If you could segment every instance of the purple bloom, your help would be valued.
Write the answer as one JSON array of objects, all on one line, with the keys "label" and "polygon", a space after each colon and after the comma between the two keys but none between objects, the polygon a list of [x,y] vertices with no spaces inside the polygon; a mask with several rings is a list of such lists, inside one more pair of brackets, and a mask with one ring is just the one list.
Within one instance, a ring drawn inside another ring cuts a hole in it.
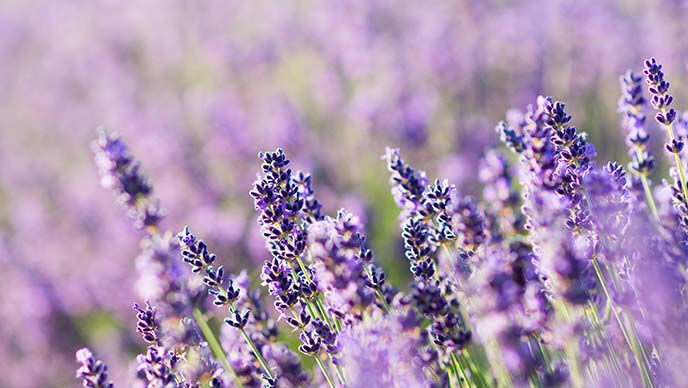
[{"label": "purple bloom", "polygon": [[365,245],[365,238],[362,234],[360,225],[358,225],[352,215],[344,210],[340,210],[336,219],[327,218],[313,224],[309,227],[309,252],[315,263],[316,276],[319,284],[324,290],[326,299],[336,315],[347,320],[360,319],[360,314],[373,303],[375,296],[374,290],[368,287],[366,268],[369,264],[364,261],[364,256],[368,251]]},{"label": "purple bloom", "polygon": [[479,170],[479,179],[484,185],[482,198],[489,206],[491,214],[488,218],[490,225],[491,239],[495,240],[495,234],[499,234],[524,233],[523,227],[524,219],[518,208],[520,197],[518,191],[513,188],[514,182],[514,174],[504,155],[496,149],[489,149],[480,161]]},{"label": "purple bloom", "polygon": [[147,179],[140,171],[140,163],[134,160],[128,151],[126,146],[117,134],[108,131],[104,129],[98,129],[98,139],[92,144],[95,155],[95,161],[101,176],[101,183],[105,188],[112,189],[117,195],[117,199],[126,209],[135,226],[140,229],[146,227],[155,228],[164,216],[164,212],[160,208],[158,202],[150,199],[153,189]]},{"label": "purple bloom", "polygon": [[160,344],[161,329],[155,308],[147,300],[145,309],[136,303],[132,306],[137,312],[137,331],[142,334],[144,341],[158,345]]},{"label": "purple bloom", "polygon": [[414,169],[402,160],[398,149],[387,148],[386,153],[383,159],[387,161],[387,167],[392,174],[390,179],[392,184],[392,194],[399,208],[403,210],[402,217],[408,218],[409,214],[417,212],[423,213],[425,211],[423,203],[423,196],[429,181],[424,172],[419,170]]},{"label": "purple bloom", "polygon": [[147,382],[149,387],[166,387],[170,384],[174,384],[176,376],[175,369],[180,358],[171,351],[166,351],[165,347],[150,346],[145,355],[139,355],[137,358],[137,369],[144,377]]},{"label": "purple bloom", "polygon": [[342,361],[351,377],[348,386],[355,387],[384,386],[426,386],[427,383],[420,367],[422,360],[418,349],[421,344],[413,327],[409,328],[403,324],[403,320],[406,316],[402,313],[384,316],[375,315],[366,320],[344,330],[340,336],[340,345]]},{"label": "purple bloom", "polygon": [[81,363],[81,367],[77,370],[76,377],[82,380],[82,386],[89,388],[113,388],[114,384],[108,380],[108,370],[107,365],[103,362],[94,358],[91,352],[88,348],[83,348],[77,351],[76,356],[77,362]]},{"label": "purple bloom", "polygon": [[620,79],[622,90],[622,94],[618,104],[618,110],[624,115],[623,120],[623,125],[626,131],[626,141],[631,157],[630,169],[636,174],[648,176],[654,169],[654,158],[649,152],[648,147],[649,135],[645,130],[645,125],[646,117],[645,110],[647,104],[642,92],[642,76],[629,70]]},{"label": "purple bloom", "polygon": [[568,205],[563,199],[550,192],[535,192],[527,198],[526,205],[531,216],[531,238],[536,255],[535,263],[539,274],[546,279],[545,284],[550,291],[574,304],[585,304],[590,298],[590,292],[595,285],[590,264],[591,247],[586,239],[572,237],[566,228],[566,216]]}]

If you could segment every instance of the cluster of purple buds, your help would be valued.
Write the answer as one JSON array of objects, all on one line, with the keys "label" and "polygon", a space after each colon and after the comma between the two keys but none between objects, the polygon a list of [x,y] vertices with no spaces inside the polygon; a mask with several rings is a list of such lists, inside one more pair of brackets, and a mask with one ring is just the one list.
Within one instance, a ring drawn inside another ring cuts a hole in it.
[{"label": "cluster of purple buds", "polygon": [[524,186],[528,191],[537,189],[554,190],[558,187],[559,181],[556,173],[558,165],[557,154],[554,145],[551,140],[553,135],[553,128],[545,123],[548,119],[546,110],[548,101],[545,97],[539,96],[535,107],[529,105],[522,128],[524,134],[523,141],[522,161],[529,173],[527,182],[524,182]]},{"label": "cluster of purple buds", "polygon": [[103,361],[95,359],[90,350],[86,348],[83,348],[76,352],[76,359],[81,365],[77,371],[76,377],[82,380],[82,386],[86,388],[114,388],[114,384],[108,380],[108,367]]},{"label": "cluster of purple buds", "polygon": [[262,285],[267,286],[269,292],[275,299],[274,304],[276,309],[283,314],[298,303],[301,295],[297,284],[291,274],[292,268],[285,263],[275,258],[271,260],[267,260],[262,267],[262,271],[260,276],[262,280]]},{"label": "cluster of purple buds", "polygon": [[[654,109],[658,110],[655,117],[659,123],[671,128],[672,124],[677,117],[675,109],[671,107],[673,100],[673,96],[669,94],[670,83],[665,80],[662,65],[657,62],[655,58],[650,58],[644,62],[645,67],[643,71],[646,77],[646,82],[648,85],[648,90],[652,96],[650,101]],[[666,150],[671,153],[678,155],[683,150],[684,144],[683,140],[675,136],[670,131],[670,139],[665,145]]]},{"label": "cluster of purple buds", "polygon": [[[668,126],[673,123],[677,116],[675,109],[670,107],[673,101],[673,96],[669,94],[670,83],[665,80],[662,65],[657,62],[655,58],[650,58],[644,61],[645,68],[643,72],[646,77],[646,82],[648,85],[648,90],[652,96],[651,103],[654,108],[659,111],[655,117],[658,122]],[[683,145],[681,141],[673,144],[667,144],[667,149],[671,152],[679,152]]]},{"label": "cluster of purple buds", "polygon": [[139,355],[137,358],[137,370],[140,376],[147,381],[149,387],[165,387],[176,383],[176,377],[175,369],[181,358],[172,351],[166,351],[165,347],[155,346],[149,346],[145,355]]},{"label": "cluster of purple buds", "polygon": [[[594,220],[593,225],[598,235],[604,236],[606,244],[621,240],[626,228],[630,221],[630,214],[632,205],[625,172],[622,166],[614,162],[610,162],[601,170],[592,172],[585,177],[584,183],[591,200],[591,213]],[[605,246],[609,250],[612,246]]]},{"label": "cluster of purple buds", "polygon": [[552,128],[552,136],[551,141],[555,148],[560,165],[558,173],[562,182],[557,190],[558,194],[568,198],[571,206],[578,206],[583,198],[582,187],[582,180],[585,176],[594,166],[591,162],[595,154],[594,148],[587,142],[585,133],[579,133],[575,127],[567,125],[572,120],[565,110],[565,104],[559,101],[553,102],[551,98],[547,96],[545,108],[547,115],[546,124]]},{"label": "cluster of purple buds", "polygon": [[[288,166],[290,162],[282,150],[260,153],[262,176],[260,174],[250,193],[254,200],[255,208],[260,213],[259,222],[273,258],[264,263],[261,275],[262,284],[267,286],[270,294],[275,298],[275,306],[287,323],[301,331],[299,350],[303,353],[312,356],[319,362],[320,351],[323,347],[327,350],[341,382],[343,378],[336,365],[336,351],[337,309],[327,306],[323,302],[320,275],[313,266],[310,260],[305,260],[309,239],[309,225],[316,225],[325,218],[320,211],[320,204],[315,198],[310,176],[302,173],[293,174]],[[333,384],[325,366],[321,362],[319,365],[329,384]]]},{"label": "cluster of purple buds", "polygon": [[484,216],[478,208],[476,200],[472,197],[466,196],[455,202],[453,206],[453,213],[456,217],[456,230],[461,237],[462,249],[467,252],[473,253],[488,239]]},{"label": "cluster of purple buds", "polygon": [[254,186],[250,193],[254,200],[256,210],[260,212],[259,223],[262,227],[263,235],[267,240],[271,252],[274,257],[292,264],[303,254],[306,247],[307,237],[305,229],[300,225],[305,201],[301,196],[299,187],[293,178],[291,169],[287,167],[290,163],[282,149],[272,152],[263,153],[259,155],[263,162],[261,167],[264,175]]},{"label": "cluster of purple buds", "polygon": [[[249,313],[248,309],[241,311],[235,307],[235,302],[238,300],[240,291],[234,284],[233,280],[226,277],[223,266],[213,267],[216,255],[209,252],[206,243],[191,233],[187,225],[183,231],[179,233],[178,238],[180,243],[181,251],[184,261],[190,265],[193,273],[199,273],[203,272],[203,282],[208,288],[208,293],[214,296],[214,303],[217,307],[228,306],[229,310],[229,316],[224,320],[227,324],[238,329],[243,329],[248,322],[249,317]],[[227,284],[225,287],[225,280]]]},{"label": "cluster of purple buds", "polygon": [[303,204],[302,215],[309,224],[323,219],[324,217],[322,213],[322,205],[319,200],[316,199],[314,195],[314,191],[312,187],[312,176],[303,172],[297,172],[294,177],[294,181],[298,188],[299,194],[304,202]]},{"label": "cluster of purple buds", "polygon": [[655,169],[655,161],[653,156],[649,153],[648,148],[649,135],[645,129],[646,113],[645,115],[646,100],[642,92],[642,76],[633,72],[629,69],[620,79],[622,90],[622,95],[618,103],[619,111],[624,114],[623,124],[627,132],[626,140],[631,158],[631,162],[628,166],[634,173],[647,176]]},{"label": "cluster of purple buds", "polygon": [[98,138],[92,145],[95,156],[95,161],[101,176],[101,184],[106,188],[114,190],[117,195],[117,199],[127,210],[129,216],[137,228],[155,228],[164,216],[163,212],[160,208],[158,202],[150,199],[153,189],[147,179],[140,170],[140,164],[129,153],[127,147],[118,135],[102,128],[98,132]]},{"label": "cluster of purple buds", "polygon": [[[311,225],[309,229],[309,250],[310,256],[313,261],[318,283],[322,288],[331,311],[337,317],[346,321],[356,318],[374,302],[376,291],[381,294],[384,290],[384,273],[377,269],[375,278],[368,276],[373,258],[372,251],[366,247],[366,239],[356,217],[352,214],[343,209],[338,212],[336,219],[327,218]],[[378,288],[369,288],[372,284],[377,284]]]},{"label": "cluster of purple buds", "polygon": [[514,176],[504,154],[496,149],[489,149],[481,159],[479,165],[479,179],[484,184],[483,191],[483,199],[489,206],[490,213],[485,215],[490,224],[490,229],[491,240],[495,241],[498,235],[510,234],[514,233],[519,234],[523,233],[524,219],[518,208],[520,200],[518,191],[513,188]]},{"label": "cluster of purple buds", "polygon": [[426,211],[424,204],[424,195],[429,181],[426,176],[425,172],[415,169],[408,165],[402,160],[398,149],[387,148],[384,158],[387,162],[388,169],[392,174],[391,178],[392,186],[392,193],[398,207],[402,209],[402,217],[405,219],[414,214],[421,214],[425,215]]},{"label": "cluster of purple buds", "polygon": [[137,302],[132,306],[137,312],[137,330],[142,336],[145,341],[159,346],[161,342],[161,326],[158,318],[156,309],[147,300],[145,308],[141,307]]},{"label": "cluster of purple buds", "polygon": [[403,227],[402,236],[404,240],[405,253],[406,257],[410,262],[410,268],[415,278],[426,280],[433,278],[436,272],[436,267],[434,253],[433,249],[429,241],[430,235],[429,226],[421,221],[412,218],[407,220]]},{"label": "cluster of purple buds", "polygon": [[665,76],[662,70],[662,65],[657,62],[655,58],[650,58],[645,61],[644,72],[648,86],[648,90],[652,96],[651,101],[653,107],[658,111],[655,117],[658,122],[666,127],[669,135],[669,140],[665,145],[666,150],[674,155],[675,166],[671,171],[674,181],[671,187],[673,207],[682,235],[680,243],[688,246],[688,189],[685,176],[685,166],[680,157],[684,147],[684,140],[681,135],[675,131],[672,125],[678,116],[675,109],[671,107],[673,96],[669,94],[670,83],[665,80]]}]

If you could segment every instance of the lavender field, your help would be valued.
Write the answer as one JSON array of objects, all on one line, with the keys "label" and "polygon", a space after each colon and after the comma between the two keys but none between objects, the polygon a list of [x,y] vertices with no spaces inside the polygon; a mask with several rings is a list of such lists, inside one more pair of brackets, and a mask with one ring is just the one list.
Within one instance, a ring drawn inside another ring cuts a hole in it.
[{"label": "lavender field", "polygon": [[284,1],[98,0],[0,0],[0,388],[117,387],[399,387],[688,387],[688,146],[688,2],[680,0],[435,0],[288,0]]}]

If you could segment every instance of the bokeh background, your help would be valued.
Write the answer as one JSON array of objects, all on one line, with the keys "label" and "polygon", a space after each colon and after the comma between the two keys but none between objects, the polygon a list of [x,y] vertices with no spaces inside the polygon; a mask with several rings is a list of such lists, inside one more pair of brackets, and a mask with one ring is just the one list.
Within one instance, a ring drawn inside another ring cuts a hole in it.
[{"label": "bokeh background", "polygon": [[423,1],[417,0],[227,1],[1,0],[0,5],[0,387],[75,387],[73,351],[86,344],[108,361],[114,381],[126,382],[132,356],[139,349],[131,304],[137,299],[135,259],[140,237],[115,203],[113,194],[101,188],[89,145],[99,124],[118,131],[140,160],[169,216],[164,226],[177,231],[187,224],[212,244],[225,266],[254,273],[266,256],[248,193],[258,168],[257,151],[284,147],[297,167],[313,172],[315,190],[330,215],[343,206],[365,217],[372,246],[396,285],[403,286],[407,266],[400,252],[397,211],[389,194],[388,175],[380,158],[386,145],[400,147],[405,157],[434,176],[447,177],[465,194],[479,191],[475,170],[483,149],[498,142],[493,128],[510,107],[523,108],[542,93],[566,101],[578,127],[588,132],[602,159],[627,161],[616,106],[619,94],[618,76],[628,68],[640,69],[645,56],[656,56],[665,66],[679,106],[687,102],[688,6],[684,1],[610,0],[534,1],[488,0]]}]

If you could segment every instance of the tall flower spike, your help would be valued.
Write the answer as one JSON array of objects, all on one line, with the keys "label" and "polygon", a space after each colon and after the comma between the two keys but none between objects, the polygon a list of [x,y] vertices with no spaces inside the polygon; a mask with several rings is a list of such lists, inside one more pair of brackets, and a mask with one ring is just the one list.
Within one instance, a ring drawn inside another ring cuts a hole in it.
[{"label": "tall flower spike", "polygon": [[642,92],[642,76],[633,72],[629,69],[620,79],[622,90],[622,94],[618,104],[619,110],[624,116],[623,121],[623,125],[626,130],[626,141],[632,161],[629,166],[631,170],[637,175],[649,175],[654,169],[654,159],[648,150],[648,142],[650,137],[645,129],[646,113],[645,115],[646,101]]},{"label": "tall flower spike", "polygon": [[650,185],[649,176],[655,168],[655,159],[648,149],[649,135],[645,129],[646,115],[645,111],[647,103],[642,91],[642,75],[633,72],[629,69],[620,79],[622,94],[618,104],[618,111],[623,114],[623,126],[626,132],[626,142],[631,160],[628,166],[632,174],[632,181],[633,193],[639,203],[643,203],[643,195],[646,200],[652,216],[657,220],[659,219],[658,211]]},{"label": "tall flower spike", "polygon": [[187,225],[183,231],[178,234],[178,238],[184,260],[191,266],[194,273],[203,274],[203,282],[208,288],[208,293],[215,297],[213,303],[218,307],[226,306],[228,310],[228,317],[224,319],[226,324],[240,331],[247,343],[251,348],[255,357],[259,362],[265,374],[265,380],[272,384],[275,380],[275,376],[256,345],[245,329],[249,321],[250,313],[249,309],[239,309],[236,303],[240,295],[240,288],[235,286],[234,282],[230,277],[226,277],[223,266],[213,267],[216,256],[209,251],[206,243],[191,233]]},{"label": "tall flower spike", "polygon": [[424,212],[423,199],[423,195],[429,182],[424,172],[419,170],[414,169],[402,160],[398,149],[387,148],[384,158],[387,162],[388,169],[391,173],[392,193],[398,207],[404,210],[402,217],[407,218],[409,214],[417,212]]},{"label": "tall flower spike", "polygon": [[[524,232],[523,225],[524,221],[523,217],[518,208],[520,200],[518,191],[512,188],[513,186],[514,174],[503,153],[494,148],[489,148],[480,160],[478,177],[484,185],[483,192],[483,199],[489,206],[497,225],[491,226],[490,229],[491,234],[495,228],[498,228],[497,232],[504,234],[510,234],[514,233],[521,234]],[[494,235],[490,238],[494,241]]]},{"label": "tall flower spike", "polygon": [[127,147],[118,135],[100,127],[98,131],[98,138],[92,145],[95,156],[95,161],[100,173],[102,186],[112,190],[117,194],[117,199],[124,207],[137,228],[155,228],[164,216],[164,212],[160,209],[158,201],[150,199],[153,189],[147,179],[140,170],[140,163],[134,160],[128,151]]},{"label": "tall flower spike", "polygon": [[688,197],[688,187],[686,183],[685,170],[680,154],[684,147],[683,139],[675,135],[673,128],[673,123],[677,116],[675,109],[671,107],[673,100],[673,96],[669,94],[670,83],[666,81],[662,69],[662,65],[657,62],[655,58],[651,58],[644,61],[645,68],[643,72],[646,77],[646,82],[648,85],[648,90],[652,96],[651,101],[652,106],[658,111],[655,117],[658,122],[666,127],[669,136],[669,140],[665,145],[666,150],[674,155],[675,167],[684,197]]},{"label": "tall flower spike", "polygon": [[82,366],[76,371],[76,377],[82,380],[82,386],[88,388],[114,388],[114,384],[110,381],[108,381],[108,369],[105,363],[96,359],[88,348],[82,348],[76,352],[76,359]]},{"label": "tall flower spike", "polygon": [[373,303],[376,294],[366,285],[365,266],[360,256],[365,239],[352,215],[344,210],[340,210],[336,219],[327,218],[309,226],[309,252],[314,262],[314,266],[318,283],[323,290],[328,304],[335,315],[347,321],[361,318],[357,316]]},{"label": "tall flower spike", "polygon": [[178,356],[172,352],[167,352],[164,347],[149,346],[145,355],[139,355],[137,358],[137,370],[145,377],[149,387],[166,387],[170,384],[175,383],[175,368],[180,360]]},{"label": "tall flower spike", "polygon": [[145,309],[136,303],[132,306],[137,312],[137,331],[142,334],[144,340],[149,343],[160,345],[161,333],[160,323],[158,319],[156,309],[152,307],[149,301],[147,300]]}]

